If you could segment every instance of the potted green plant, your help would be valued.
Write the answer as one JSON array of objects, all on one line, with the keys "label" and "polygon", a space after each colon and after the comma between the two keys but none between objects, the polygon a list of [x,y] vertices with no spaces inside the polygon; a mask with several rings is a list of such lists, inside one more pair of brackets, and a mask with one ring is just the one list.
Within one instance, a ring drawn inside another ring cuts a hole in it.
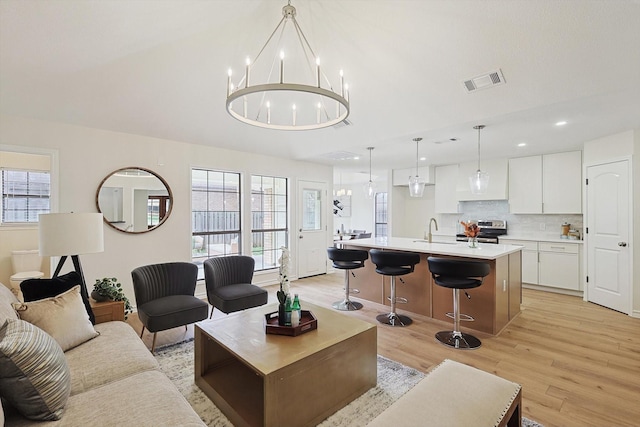
[{"label": "potted green plant", "polygon": [[125,320],[130,312],[132,314],[132,308],[130,303],[123,291],[121,285],[116,278],[104,278],[102,279],[96,279],[92,293],[91,291],[91,296],[95,301],[100,302],[109,300],[116,301],[123,301],[125,310]]}]

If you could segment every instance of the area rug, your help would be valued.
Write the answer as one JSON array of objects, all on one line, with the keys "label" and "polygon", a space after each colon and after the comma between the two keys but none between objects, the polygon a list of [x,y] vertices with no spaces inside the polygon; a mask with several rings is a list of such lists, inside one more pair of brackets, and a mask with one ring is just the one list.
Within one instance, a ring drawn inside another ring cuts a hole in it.
[{"label": "area rug", "polygon": [[[419,382],[425,375],[419,371],[378,355],[377,360],[378,375],[376,387],[371,389],[345,407],[328,418],[318,426],[322,427],[364,427],[385,409]],[[192,340],[156,349],[155,355],[161,369],[177,387],[205,423],[211,427],[233,427],[231,423],[224,415],[194,383],[194,344]],[[542,426],[523,417],[523,427],[541,427]]]}]

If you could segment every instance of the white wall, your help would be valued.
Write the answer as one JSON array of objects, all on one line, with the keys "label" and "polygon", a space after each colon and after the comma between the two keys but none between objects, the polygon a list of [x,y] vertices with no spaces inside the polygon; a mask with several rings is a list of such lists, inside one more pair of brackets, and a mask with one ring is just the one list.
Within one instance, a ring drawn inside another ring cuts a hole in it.
[{"label": "white wall", "polygon": [[[321,165],[184,143],[110,131],[28,119],[14,116],[0,115],[0,144],[57,150],[59,162],[59,212],[96,212],[96,190],[102,179],[115,170],[123,167],[136,166],[150,169],[165,179],[171,188],[174,196],[174,205],[171,215],[161,227],[145,234],[126,234],[104,226],[105,249],[103,253],[82,255],[81,259],[89,290],[97,278],[115,277],[120,280],[128,297],[133,301],[130,271],[136,267],[147,264],[172,261],[191,261],[191,212],[190,201],[191,167],[200,167],[240,172],[244,174],[244,193],[247,199],[243,205],[243,225],[246,229],[250,223],[249,199],[250,195],[250,174],[284,176],[290,179],[291,230],[297,229],[297,181],[301,179],[332,183],[332,168]],[[298,242],[293,233],[290,237],[292,258],[294,266]],[[256,277],[256,281],[276,281],[277,273],[267,277]],[[244,250],[250,251],[250,233],[245,233]],[[6,264],[7,253],[0,253],[2,269]],[[2,270],[0,276],[2,281],[8,280],[9,272]],[[326,242],[329,247],[333,239],[328,229]],[[332,215],[327,203],[327,219]],[[26,234],[34,235],[33,229]]]},{"label": "white wall", "polygon": [[435,185],[427,185],[424,190],[423,197],[415,198],[410,196],[408,186],[395,186],[391,188],[393,193],[392,200],[394,224],[392,233],[393,237],[424,238],[428,228],[429,219],[435,216]]}]

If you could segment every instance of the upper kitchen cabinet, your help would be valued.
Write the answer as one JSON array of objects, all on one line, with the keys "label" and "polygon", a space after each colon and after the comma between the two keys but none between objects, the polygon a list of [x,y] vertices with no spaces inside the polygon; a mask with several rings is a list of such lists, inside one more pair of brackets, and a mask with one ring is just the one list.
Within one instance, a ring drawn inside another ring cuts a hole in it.
[{"label": "upper kitchen cabinet", "polygon": [[459,164],[457,182],[457,197],[459,201],[496,200],[506,200],[508,197],[508,160],[504,158],[499,159],[481,160],[480,165],[480,169],[489,174],[489,183],[486,193],[478,195],[472,194],[470,190],[469,177],[477,171],[478,167],[477,161],[464,163]]},{"label": "upper kitchen cabinet", "polygon": [[542,156],[531,156],[529,157],[515,158],[509,159],[509,177],[508,181],[509,189],[509,205],[511,213],[519,213],[523,214],[527,213],[542,213],[543,196],[542,185]]},{"label": "upper kitchen cabinet", "polygon": [[511,213],[528,214],[544,213],[551,214],[582,214],[582,152],[576,151],[512,159],[509,160],[509,201]]},{"label": "upper kitchen cabinet", "polygon": [[[416,168],[409,168],[405,169],[394,169],[392,172],[392,180],[393,186],[409,186],[409,177],[415,176],[416,172]],[[421,166],[418,170],[418,176],[424,181],[426,185],[431,185],[435,184],[435,178],[434,167],[430,166]]]},{"label": "upper kitchen cabinet", "polygon": [[453,165],[439,166],[435,168],[435,179],[436,183],[435,188],[435,199],[434,201],[436,213],[458,213],[457,185],[458,173],[458,164]]}]

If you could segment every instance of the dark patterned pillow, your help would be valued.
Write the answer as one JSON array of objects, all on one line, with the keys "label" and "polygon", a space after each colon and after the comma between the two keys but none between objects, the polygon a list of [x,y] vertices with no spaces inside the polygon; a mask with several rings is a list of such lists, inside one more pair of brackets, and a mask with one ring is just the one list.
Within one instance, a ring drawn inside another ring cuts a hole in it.
[{"label": "dark patterned pillow", "polygon": [[64,408],[70,393],[70,372],[63,351],[57,342],[45,332],[26,321],[9,319],[0,328],[0,396],[5,399],[24,416],[33,420],[59,420],[64,412]]},{"label": "dark patterned pillow", "polygon": [[[29,279],[22,282],[20,286],[23,296],[25,302],[35,301],[59,295],[82,283],[80,275],[77,272],[73,271],[66,274],[50,279]],[[89,302],[88,296],[81,292],[83,302],[91,323],[95,325],[95,317]]]}]

